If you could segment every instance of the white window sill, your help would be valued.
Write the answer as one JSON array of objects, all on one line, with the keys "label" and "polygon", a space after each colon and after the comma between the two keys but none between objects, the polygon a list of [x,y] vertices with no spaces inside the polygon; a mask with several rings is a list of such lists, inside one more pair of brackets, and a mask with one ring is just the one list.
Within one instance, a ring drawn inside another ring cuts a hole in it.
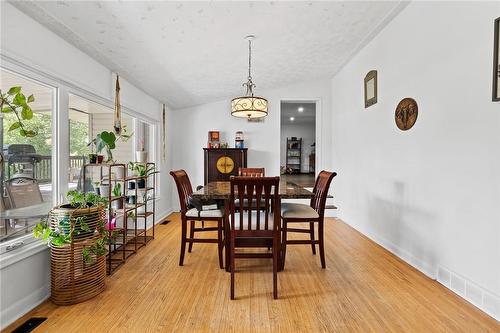
[{"label": "white window sill", "polygon": [[[0,270],[5,268],[22,260],[38,253],[49,249],[49,247],[41,242],[42,241],[36,239],[31,235],[26,235],[0,245],[2,250],[0,256]],[[24,242],[24,245],[22,245],[17,248],[10,251],[6,251],[6,247],[19,244]]]}]

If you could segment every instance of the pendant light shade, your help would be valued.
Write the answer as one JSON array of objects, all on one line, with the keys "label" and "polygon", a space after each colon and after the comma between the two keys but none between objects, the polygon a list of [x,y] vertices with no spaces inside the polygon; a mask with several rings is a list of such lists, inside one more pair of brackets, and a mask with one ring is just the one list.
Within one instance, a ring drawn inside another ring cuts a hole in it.
[{"label": "pendant light shade", "polygon": [[251,42],[255,37],[252,35],[246,37],[249,43],[249,55],[248,76],[247,81],[242,85],[246,87],[246,95],[244,96],[233,98],[231,102],[231,114],[236,117],[251,119],[265,117],[268,113],[268,102],[265,98],[261,97],[255,96],[253,90],[256,86],[252,81],[251,70]]}]

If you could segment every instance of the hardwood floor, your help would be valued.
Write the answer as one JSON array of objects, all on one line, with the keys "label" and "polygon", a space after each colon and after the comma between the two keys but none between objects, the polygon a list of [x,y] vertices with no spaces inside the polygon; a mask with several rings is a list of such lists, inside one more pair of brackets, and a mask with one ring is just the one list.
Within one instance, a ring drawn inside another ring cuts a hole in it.
[{"label": "hardwood floor", "polygon": [[218,267],[217,248],[214,244],[195,244],[192,253],[186,255],[184,266],[178,267],[180,239],[179,214],[173,214],[171,224],[157,226],[156,239],[134,256],[108,279],[106,291],[90,301],[73,306],[59,307],[47,301],[9,327],[6,331],[10,331],[32,316],[45,316],[49,318],[33,332],[110,332],[265,332],[269,331],[298,332],[500,332],[500,324],[436,282],[428,278],[360,234],[338,219],[326,220],[326,270],[321,269],[318,255],[312,256],[310,246],[288,246],[286,269],[278,274],[279,300],[272,299],[272,265],[270,259],[239,260],[236,264],[236,300],[230,301],[230,275]]}]

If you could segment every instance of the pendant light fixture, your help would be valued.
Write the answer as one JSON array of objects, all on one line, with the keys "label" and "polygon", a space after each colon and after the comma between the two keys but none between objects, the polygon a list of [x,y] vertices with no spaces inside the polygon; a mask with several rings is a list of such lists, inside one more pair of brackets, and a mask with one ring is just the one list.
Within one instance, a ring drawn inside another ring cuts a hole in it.
[{"label": "pendant light fixture", "polygon": [[252,41],[256,37],[252,35],[244,37],[248,42],[249,53],[248,62],[248,76],[247,81],[242,85],[246,87],[246,95],[232,99],[231,104],[231,114],[236,117],[246,118],[248,119],[259,118],[267,116],[268,112],[268,101],[262,97],[254,96],[254,92],[253,89],[257,86],[252,82],[251,69],[251,51]]}]

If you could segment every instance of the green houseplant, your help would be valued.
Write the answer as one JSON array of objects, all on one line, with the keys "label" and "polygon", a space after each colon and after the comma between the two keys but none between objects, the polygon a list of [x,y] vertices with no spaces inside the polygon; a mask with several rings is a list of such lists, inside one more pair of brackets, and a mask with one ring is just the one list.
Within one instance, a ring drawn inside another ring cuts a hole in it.
[{"label": "green houseplant", "polygon": [[[116,135],[113,131],[103,131],[97,134],[95,138],[90,142],[87,146],[94,145],[97,153],[101,153],[101,152],[105,151],[107,156],[106,163],[113,163],[113,151],[116,147],[117,140],[122,140],[120,141],[125,142],[132,137],[133,133],[127,134],[126,126],[124,126],[120,134]],[[98,164],[99,163],[103,162],[98,160]],[[96,156],[99,157],[100,155]]]},{"label": "green houseplant", "polygon": [[17,121],[11,124],[8,131],[18,130],[20,135],[24,137],[33,137],[37,135],[36,131],[27,128],[24,122],[33,119],[33,112],[29,104],[35,101],[34,95],[25,96],[20,86],[11,87],[5,94],[0,88],[0,108],[1,112],[7,114],[11,113],[15,115]]},{"label": "green houseplant", "polygon": [[[122,195],[121,183],[117,182],[114,186],[112,192],[113,196],[116,197],[121,197]],[[116,209],[123,209],[123,199],[119,198],[121,199],[115,199],[113,202],[113,207]]]},{"label": "green houseplant", "polygon": [[54,208],[49,212],[47,219],[38,223],[33,231],[35,237],[40,238],[50,246],[51,288],[51,300],[58,305],[70,305],[87,300],[101,293],[105,288],[106,264],[106,246],[113,238],[114,231],[106,229],[105,216],[105,208],[107,204],[107,199],[92,192],[84,193],[73,190],[67,193],[68,203]]},{"label": "green houseplant", "polygon": [[131,171],[135,172],[135,174],[141,178],[137,180],[137,185],[138,189],[145,188],[146,184],[146,178],[150,175],[157,172],[154,165],[136,162],[129,162],[128,166]]},{"label": "green houseplant", "polygon": [[52,247],[60,247],[96,236],[98,236],[97,242],[86,247],[82,254],[84,262],[91,264],[94,256],[101,256],[105,254],[105,245],[107,238],[104,219],[107,202],[107,198],[101,196],[93,192],[84,193],[74,190],[70,190],[66,196],[69,203],[58,206],[52,209],[47,220],[43,220],[35,226],[33,233],[36,238],[40,238]]}]

